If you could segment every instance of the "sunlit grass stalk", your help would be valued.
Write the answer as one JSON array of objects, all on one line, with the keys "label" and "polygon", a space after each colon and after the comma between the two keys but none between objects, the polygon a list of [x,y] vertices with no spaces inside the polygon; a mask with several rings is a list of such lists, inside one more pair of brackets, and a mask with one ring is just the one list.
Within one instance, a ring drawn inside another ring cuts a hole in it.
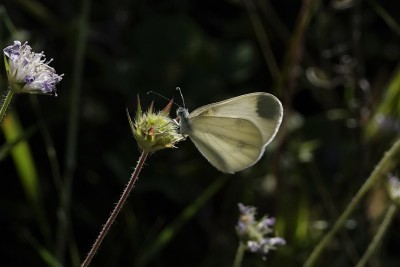
[{"label": "sunlit grass stalk", "polygon": [[82,263],[81,267],[86,267],[90,265],[91,261],[99,248],[104,238],[107,234],[111,226],[124,205],[128,196],[132,189],[136,181],[148,155],[148,153],[143,151],[139,159],[136,167],[132,175],[119,200],[107,221],[103,227],[100,233],[83,263]]},{"label": "sunlit grass stalk", "polygon": [[398,211],[398,207],[396,204],[392,203],[389,207],[382,222],[377,231],[372,241],[368,247],[366,251],[360,260],[357,264],[356,267],[361,267],[365,266],[369,259],[373,254],[379,247],[385,234],[389,228],[390,224],[393,220]]},{"label": "sunlit grass stalk", "polygon": [[364,183],[344,211],[337,220],[332,228],[324,237],[314,249],[310,256],[306,261],[303,266],[308,267],[314,266],[316,262],[321,255],[323,251],[332,241],[335,235],[343,226],[348,219],[351,214],[360,203],[362,199],[366,194],[379,180],[383,175],[389,173],[398,163],[398,159],[400,152],[400,139],[398,139],[393,145],[385,154],[380,161],[371,174]]},{"label": "sunlit grass stalk", "polygon": [[18,116],[16,112],[10,111],[6,117],[5,117],[1,126],[6,142],[11,146],[9,152],[13,160],[16,167],[17,174],[20,180],[21,185],[24,190],[27,202],[29,203],[32,214],[37,221],[38,226],[47,244],[51,244],[51,230],[49,226],[42,198],[39,177],[37,170],[36,164],[33,157],[31,148],[27,140],[27,136],[23,136],[27,132],[21,124]]}]

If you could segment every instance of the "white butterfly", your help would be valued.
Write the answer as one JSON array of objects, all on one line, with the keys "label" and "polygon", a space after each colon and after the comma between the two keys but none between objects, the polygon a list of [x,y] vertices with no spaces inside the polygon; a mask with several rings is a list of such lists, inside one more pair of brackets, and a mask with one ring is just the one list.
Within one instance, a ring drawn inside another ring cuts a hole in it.
[{"label": "white butterfly", "polygon": [[262,92],[256,92],[232,98],[200,107],[189,114],[188,110],[184,108],[178,108],[177,113],[180,119],[179,124],[180,133],[184,136],[190,136],[189,137],[204,157],[215,167],[221,171],[227,173],[233,173],[249,167],[253,165],[260,159],[264,152],[266,146],[272,141],[276,134],[282,121],[283,113],[283,108],[281,102],[274,96],[270,94]]}]

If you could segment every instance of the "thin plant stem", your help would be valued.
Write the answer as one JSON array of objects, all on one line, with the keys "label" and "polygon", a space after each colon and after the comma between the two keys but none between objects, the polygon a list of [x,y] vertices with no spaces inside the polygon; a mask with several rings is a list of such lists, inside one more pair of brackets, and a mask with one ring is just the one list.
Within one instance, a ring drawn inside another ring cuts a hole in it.
[{"label": "thin plant stem", "polygon": [[269,24],[269,28],[271,28],[275,33],[282,43],[288,43],[290,38],[291,33],[290,32],[288,28],[276,11],[272,5],[270,0],[255,0],[256,4],[258,5],[259,9],[263,16],[268,22]]},{"label": "thin plant stem", "polygon": [[[315,13],[315,8],[320,2],[320,0],[303,0],[301,8],[297,19],[295,23],[296,26],[292,35],[287,52],[286,52],[283,70],[279,80],[276,86],[277,87],[276,91],[281,95],[286,94],[285,100],[291,101],[296,84],[298,76],[296,72],[301,61],[303,53],[304,45],[304,37],[307,29],[308,29],[311,19]],[[291,103],[285,104],[290,108]]]},{"label": "thin plant stem", "polygon": [[371,188],[383,175],[389,172],[396,166],[400,152],[400,140],[399,138],[385,154],[380,161],[371,174],[364,183],[349,204],[337,220],[332,228],[324,237],[314,249],[309,257],[306,261],[303,266],[308,267],[314,266],[317,260],[324,250],[331,242],[336,233],[339,231],[348,219],[351,214],[360,203],[362,199]]},{"label": "thin plant stem", "polygon": [[396,19],[392,16],[380,5],[379,1],[373,0],[368,0],[367,2],[372,6],[372,10],[378,14],[384,21],[387,25],[393,32],[399,36],[400,36],[400,26],[396,21]]},{"label": "thin plant stem", "polygon": [[278,80],[280,77],[280,72],[271,48],[266,32],[261,21],[260,17],[257,12],[254,2],[251,0],[244,0],[244,4],[245,4],[247,9],[254,29],[266,62],[274,80]]},{"label": "thin plant stem", "polygon": [[52,175],[56,189],[58,194],[60,194],[62,186],[61,172],[60,169],[59,162],[56,149],[55,150],[54,142],[52,138],[48,127],[47,126],[43,116],[39,101],[36,95],[30,95],[30,99],[35,113],[37,118],[39,130],[43,138],[44,143]]},{"label": "thin plant stem", "polygon": [[13,90],[9,89],[8,88],[7,94],[6,92],[5,97],[0,110],[0,123],[1,123],[4,117],[14,95],[15,94]]},{"label": "thin plant stem", "polygon": [[361,267],[365,266],[367,262],[373,253],[378,249],[385,234],[389,228],[390,224],[393,220],[398,211],[398,207],[396,204],[392,203],[389,207],[382,222],[377,231],[371,243],[368,247],[366,251],[360,260],[357,264],[356,267]]},{"label": "thin plant stem", "polygon": [[2,5],[0,5],[0,16],[4,24],[8,30],[11,34],[13,36],[15,36],[17,32],[17,31],[16,27],[15,27],[7,13],[7,12],[6,8]]},{"label": "thin plant stem", "polygon": [[[327,210],[330,217],[333,218],[337,218],[339,215],[339,213],[331,195],[327,187],[324,183],[322,175],[318,169],[314,160],[312,164],[308,164],[310,172],[317,189],[320,193],[321,198],[324,205]],[[343,244],[344,250],[347,254],[350,260],[352,265],[355,265],[358,261],[360,257],[355,248],[353,240],[349,236],[348,232],[344,231],[341,236],[341,241]]]},{"label": "thin plant stem", "polygon": [[58,260],[63,264],[68,240],[71,233],[70,230],[70,206],[73,183],[75,171],[77,164],[76,160],[77,150],[79,124],[80,100],[82,88],[83,72],[84,61],[87,42],[88,23],[90,11],[91,0],[84,0],[82,3],[82,8],[79,21],[79,30],[77,31],[76,46],[76,50],[73,62],[73,70],[69,111],[65,158],[65,170],[63,175],[62,188],[63,189],[60,193],[60,203],[58,209],[58,218],[56,234],[55,254]]},{"label": "thin plant stem", "polygon": [[233,267],[240,267],[242,262],[243,257],[246,247],[244,243],[242,242],[240,242],[236,253],[233,265]]},{"label": "thin plant stem", "polygon": [[87,267],[96,253],[100,246],[104,238],[107,234],[111,226],[124,205],[128,196],[134,185],[144,164],[148,154],[147,152],[143,151],[139,159],[136,167],[132,175],[119,200],[107,221],[103,227],[100,233],[83,263],[82,263],[81,267]]}]

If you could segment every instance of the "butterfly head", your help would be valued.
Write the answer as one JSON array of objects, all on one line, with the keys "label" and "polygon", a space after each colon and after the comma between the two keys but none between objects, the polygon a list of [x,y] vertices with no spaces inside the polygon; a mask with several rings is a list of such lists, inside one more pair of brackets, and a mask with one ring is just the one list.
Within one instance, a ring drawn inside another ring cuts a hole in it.
[{"label": "butterfly head", "polygon": [[179,118],[179,132],[182,134],[186,134],[190,132],[191,130],[191,126],[188,118],[189,114],[188,110],[182,107],[179,107],[177,110],[177,115]]},{"label": "butterfly head", "polygon": [[190,115],[189,114],[188,110],[182,107],[179,107],[176,112],[178,117],[182,120],[182,118],[186,118]]}]

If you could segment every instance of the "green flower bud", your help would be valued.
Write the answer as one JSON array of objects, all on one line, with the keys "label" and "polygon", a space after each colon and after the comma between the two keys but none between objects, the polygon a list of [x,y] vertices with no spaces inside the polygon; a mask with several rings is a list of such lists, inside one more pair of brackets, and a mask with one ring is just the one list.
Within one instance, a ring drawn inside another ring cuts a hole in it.
[{"label": "green flower bud", "polygon": [[133,134],[140,148],[147,153],[154,152],[161,149],[176,147],[173,145],[183,139],[181,134],[178,133],[177,128],[177,124],[168,116],[172,105],[172,101],[160,112],[156,113],[153,108],[153,104],[152,102],[147,112],[142,112],[139,97],[138,98],[138,107],[136,116],[133,123],[128,111],[127,112],[129,123]]}]

